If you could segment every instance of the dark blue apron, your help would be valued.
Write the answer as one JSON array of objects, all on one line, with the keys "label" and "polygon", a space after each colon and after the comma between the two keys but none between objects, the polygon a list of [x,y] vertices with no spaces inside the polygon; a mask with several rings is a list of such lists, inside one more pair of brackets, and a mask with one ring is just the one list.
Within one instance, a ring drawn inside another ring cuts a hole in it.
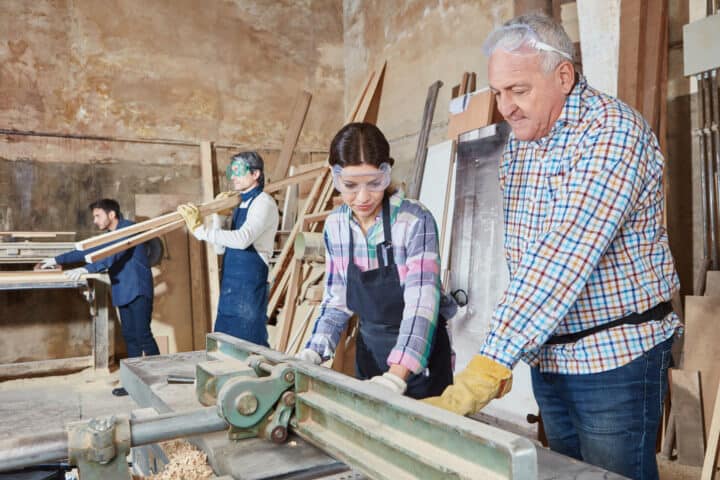
[{"label": "dark blue apron", "polygon": [[[222,332],[259,345],[268,346],[267,321],[266,313],[268,301],[268,267],[252,245],[245,249],[226,248],[223,259],[221,289],[215,326],[215,332]],[[259,186],[242,195],[242,201],[249,201],[244,209],[239,207],[234,210],[231,229],[238,230],[245,223],[249,207],[262,190]]]},{"label": "dark blue apron", "polygon": [[[352,228],[350,228],[349,262],[347,272],[347,307],[359,316],[359,331],[356,343],[356,378],[367,379],[382,374],[388,370],[386,360],[397,342],[404,309],[404,292],[395,263],[391,239],[390,210],[388,196],[384,197],[382,207],[382,216],[385,241],[376,246],[379,268],[362,272],[354,262],[354,244]],[[440,395],[452,382],[451,349],[445,319],[440,317],[433,341],[427,371],[409,376],[407,383],[408,387],[405,395],[416,399]]]}]

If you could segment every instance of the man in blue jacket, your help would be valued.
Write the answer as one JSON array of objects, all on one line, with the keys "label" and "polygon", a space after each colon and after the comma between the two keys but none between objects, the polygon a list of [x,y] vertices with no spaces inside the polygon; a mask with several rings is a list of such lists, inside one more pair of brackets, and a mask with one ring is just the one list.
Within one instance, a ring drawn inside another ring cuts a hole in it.
[{"label": "man in blue jacket", "polygon": [[[107,271],[111,280],[113,305],[119,309],[122,332],[127,348],[128,357],[159,354],[158,346],[152,334],[150,326],[153,303],[153,282],[145,246],[141,244],[82,267],[64,271],[65,275],[73,280],[79,280],[83,274]],[[100,230],[111,231],[133,225],[134,222],[122,218],[118,202],[111,199],[101,199],[88,206],[93,215],[93,222]],[[75,250],[44,260],[40,268],[50,268],[59,265],[83,262],[86,254],[107,246],[106,244],[83,251]],[[111,392],[117,396],[128,395],[124,388],[116,388]]]}]

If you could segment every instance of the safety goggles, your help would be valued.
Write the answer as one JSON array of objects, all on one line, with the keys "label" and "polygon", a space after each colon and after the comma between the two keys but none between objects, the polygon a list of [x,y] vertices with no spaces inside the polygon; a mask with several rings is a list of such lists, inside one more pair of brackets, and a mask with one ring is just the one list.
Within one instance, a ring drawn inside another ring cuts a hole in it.
[{"label": "safety goggles", "polygon": [[226,169],[226,178],[231,182],[233,177],[242,177],[250,173],[251,169],[247,162],[241,159],[237,159],[232,161],[230,165]]},{"label": "safety goggles", "polygon": [[376,192],[380,192],[385,190],[391,183],[391,166],[387,163],[383,163],[378,167],[377,172],[367,173],[349,173],[343,167],[336,165],[332,166],[333,183],[335,188],[342,193],[355,193],[360,192],[364,187],[367,191]]},{"label": "safety goggles", "polygon": [[514,52],[526,47],[540,51],[551,52],[555,53],[570,61],[573,61],[572,56],[540,40],[537,33],[529,26],[524,24],[514,24],[500,27],[493,31],[483,45],[483,50],[486,56],[490,56],[498,46],[503,49],[509,52]]}]

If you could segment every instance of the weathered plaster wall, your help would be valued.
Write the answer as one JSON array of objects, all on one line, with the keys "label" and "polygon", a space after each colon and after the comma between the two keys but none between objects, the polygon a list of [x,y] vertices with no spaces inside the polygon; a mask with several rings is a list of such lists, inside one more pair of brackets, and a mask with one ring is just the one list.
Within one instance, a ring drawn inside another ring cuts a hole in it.
[{"label": "weathered plaster wall", "polygon": [[487,84],[487,63],[480,48],[490,30],[513,16],[513,2],[509,0],[401,0],[389,2],[378,0],[344,0],[345,76],[345,108],[351,107],[368,73],[384,60],[388,61],[379,113],[378,124],[391,142],[392,155],[397,162],[394,177],[398,180],[407,177],[415,151],[428,87],[437,80],[442,80],[444,84],[439,93],[436,107],[430,144],[440,141],[445,138],[451,88],[460,82],[464,70],[478,72],[478,88]]},{"label": "weathered plaster wall", "polygon": [[[274,1],[246,0],[201,3],[194,0],[65,0],[33,2],[6,0],[0,13],[0,180],[0,230],[76,230],[80,239],[96,233],[86,206],[99,197],[118,198],[125,216],[134,218],[135,194],[174,194],[200,198],[200,151],[193,141],[210,140],[235,147],[218,149],[218,166],[223,169],[231,150],[259,149],[271,170],[281,147],[297,92],[307,90],[314,94],[293,162],[309,162],[317,151],[326,151],[332,134],[341,126],[344,84],[342,6],[341,0]],[[24,330],[35,334],[26,338],[41,345],[27,354],[0,355],[0,363],[78,355],[79,342],[64,339],[48,347],[43,329]],[[35,303],[45,303],[49,324],[56,318],[90,332],[84,305],[56,294]],[[37,317],[37,309],[29,309],[14,297],[1,294],[0,299],[0,323],[9,318]],[[156,301],[156,309],[171,301],[166,298]],[[70,336],[83,337],[79,330]]]}]

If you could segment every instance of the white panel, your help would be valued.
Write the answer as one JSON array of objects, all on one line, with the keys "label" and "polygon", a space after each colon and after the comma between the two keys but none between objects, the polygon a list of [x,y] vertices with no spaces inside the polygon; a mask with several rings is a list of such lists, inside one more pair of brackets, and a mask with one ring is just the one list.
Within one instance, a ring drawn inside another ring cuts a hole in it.
[{"label": "white panel", "polygon": [[578,0],[577,5],[583,72],[589,84],[603,92],[613,96],[617,96],[617,86],[619,55],[620,16],[620,0]]}]

